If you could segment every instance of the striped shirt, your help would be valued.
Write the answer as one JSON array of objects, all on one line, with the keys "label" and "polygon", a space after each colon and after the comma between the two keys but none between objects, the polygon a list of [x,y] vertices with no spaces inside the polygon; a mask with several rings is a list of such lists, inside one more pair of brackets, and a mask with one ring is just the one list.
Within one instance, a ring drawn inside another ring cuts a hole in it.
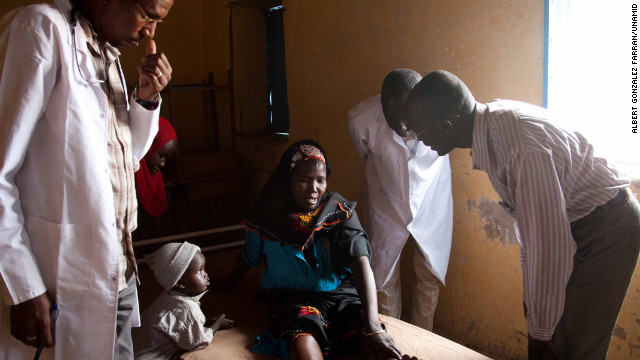
[{"label": "striped shirt", "polygon": [[523,297],[528,310],[527,328],[530,335],[539,340],[550,340],[563,313],[566,287],[573,269],[573,258],[577,247],[571,232],[571,223],[587,215],[597,207],[611,199],[622,189],[629,185],[630,181],[619,174],[606,160],[595,155],[593,147],[580,133],[564,130],[550,122],[551,113],[541,107],[514,101],[496,100],[486,104],[476,103],[471,155],[474,169],[485,170],[494,188],[502,199],[501,204],[516,221],[516,232],[521,248],[521,261],[523,276]]},{"label": "striped shirt", "polygon": [[[120,53],[117,49],[108,44],[104,44],[104,52],[100,48],[99,41],[89,22],[79,13],[79,22],[88,40],[87,45],[92,57],[98,78],[102,77],[102,69],[105,68],[106,81],[101,83],[100,86],[107,96],[109,104],[109,112],[106,119],[108,123],[107,155],[109,174],[113,191],[117,238],[116,240],[120,243],[118,288],[120,292],[127,287],[127,270],[136,270],[131,234],[137,227],[137,203],[135,191],[131,134],[129,124],[128,104],[122,78],[117,60]],[[101,56],[101,51],[104,55],[104,66]],[[131,263],[134,268],[128,268]]]}]

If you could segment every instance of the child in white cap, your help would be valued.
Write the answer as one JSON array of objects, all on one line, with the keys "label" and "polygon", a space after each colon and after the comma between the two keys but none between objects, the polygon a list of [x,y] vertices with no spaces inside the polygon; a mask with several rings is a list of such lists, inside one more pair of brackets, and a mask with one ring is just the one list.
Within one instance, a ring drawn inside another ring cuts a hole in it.
[{"label": "child in white cap", "polygon": [[224,313],[215,319],[207,319],[200,307],[200,299],[206,292],[209,285],[209,278],[205,268],[205,258],[198,246],[185,242],[183,243],[168,243],[144,259],[153,272],[158,282],[165,290],[142,315],[142,326],[134,332],[134,342],[135,358],[139,360],[164,359],[177,359],[182,353],[196,350],[206,347],[212,340],[214,333],[218,330],[227,329],[233,326],[234,320],[226,319]]}]

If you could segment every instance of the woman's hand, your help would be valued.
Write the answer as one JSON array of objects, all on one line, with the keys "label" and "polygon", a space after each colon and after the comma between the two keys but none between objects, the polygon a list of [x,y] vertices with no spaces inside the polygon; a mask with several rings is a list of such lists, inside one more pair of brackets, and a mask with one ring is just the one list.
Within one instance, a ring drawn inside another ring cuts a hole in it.
[{"label": "woman's hand", "polygon": [[[378,308],[374,276],[367,256],[361,256],[352,262],[349,266],[354,277],[356,288],[362,303],[364,322],[364,328],[369,332],[377,332],[381,330],[377,308]],[[379,332],[374,335],[364,336],[359,342],[359,350],[361,358],[369,360],[386,359],[401,359],[402,355],[389,334],[385,332]]]},{"label": "woman's hand", "polygon": [[371,360],[403,359],[402,355],[400,351],[389,334],[384,332],[370,336],[363,336],[358,345],[359,349],[360,359]]}]

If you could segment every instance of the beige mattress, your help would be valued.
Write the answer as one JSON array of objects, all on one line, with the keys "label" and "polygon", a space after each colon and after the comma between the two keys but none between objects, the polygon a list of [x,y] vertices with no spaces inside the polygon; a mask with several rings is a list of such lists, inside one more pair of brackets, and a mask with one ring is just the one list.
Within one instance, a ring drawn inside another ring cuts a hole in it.
[{"label": "beige mattress", "polygon": [[[206,294],[203,298],[203,309],[207,315],[215,315],[222,313],[235,320],[235,325],[232,329],[219,331],[215,334],[212,342],[207,348],[197,351],[184,354],[181,359],[189,360],[212,359],[228,360],[257,359],[281,359],[251,352],[250,348],[254,345],[254,338],[265,332],[266,308],[264,304],[253,301],[252,297],[257,285],[257,276],[253,275],[231,293],[214,293]],[[432,359],[489,359],[489,358],[461,345],[433,333],[400,320],[381,315],[383,322],[396,343],[403,353],[415,356],[423,360]]]},{"label": "beige mattress", "polygon": [[[435,334],[402,321],[382,315],[381,317],[388,330],[403,353],[413,355],[423,360],[432,359],[436,360],[449,359],[489,359],[489,358],[461,345]],[[204,349],[184,354],[181,358],[186,360],[223,359],[282,359],[249,352],[253,342],[252,339],[262,331],[260,330],[249,333],[245,332],[246,328],[240,326],[233,329],[219,332],[215,335],[212,343]]]}]

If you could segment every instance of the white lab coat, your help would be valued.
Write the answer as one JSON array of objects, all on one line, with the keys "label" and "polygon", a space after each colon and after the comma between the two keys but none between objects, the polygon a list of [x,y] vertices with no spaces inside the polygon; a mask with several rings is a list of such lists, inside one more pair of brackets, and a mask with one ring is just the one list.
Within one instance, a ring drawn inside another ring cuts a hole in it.
[{"label": "white lab coat", "polygon": [[[60,307],[56,328],[56,346],[43,352],[41,359],[112,359],[117,308],[120,245],[117,240],[112,188],[107,167],[108,101],[100,86],[88,84],[79,74],[74,59],[69,21],[70,5],[67,0],[58,0],[56,5],[37,5],[13,11],[0,21],[0,272],[3,280],[0,285],[4,302],[0,316],[0,359],[25,359],[34,357],[35,349],[24,345],[10,335],[8,305],[22,302],[46,292]],[[129,106],[133,153],[139,160],[146,153],[157,131],[159,110],[148,111],[132,100]],[[83,32],[76,31],[79,63],[86,77],[95,79],[96,75]],[[133,318],[138,319],[136,308]]]},{"label": "white lab coat", "polygon": [[440,157],[432,150],[419,141],[413,140],[408,142],[411,149],[405,143],[403,139],[388,126],[384,117],[379,94],[362,102],[349,111],[349,124],[350,134],[360,156],[366,160],[365,183],[365,194],[368,206],[366,231],[372,247],[372,266],[378,291],[386,284],[405,244],[410,234],[415,238],[427,260],[427,268],[444,284],[450,254],[453,222],[452,217],[451,173],[448,156]]}]

